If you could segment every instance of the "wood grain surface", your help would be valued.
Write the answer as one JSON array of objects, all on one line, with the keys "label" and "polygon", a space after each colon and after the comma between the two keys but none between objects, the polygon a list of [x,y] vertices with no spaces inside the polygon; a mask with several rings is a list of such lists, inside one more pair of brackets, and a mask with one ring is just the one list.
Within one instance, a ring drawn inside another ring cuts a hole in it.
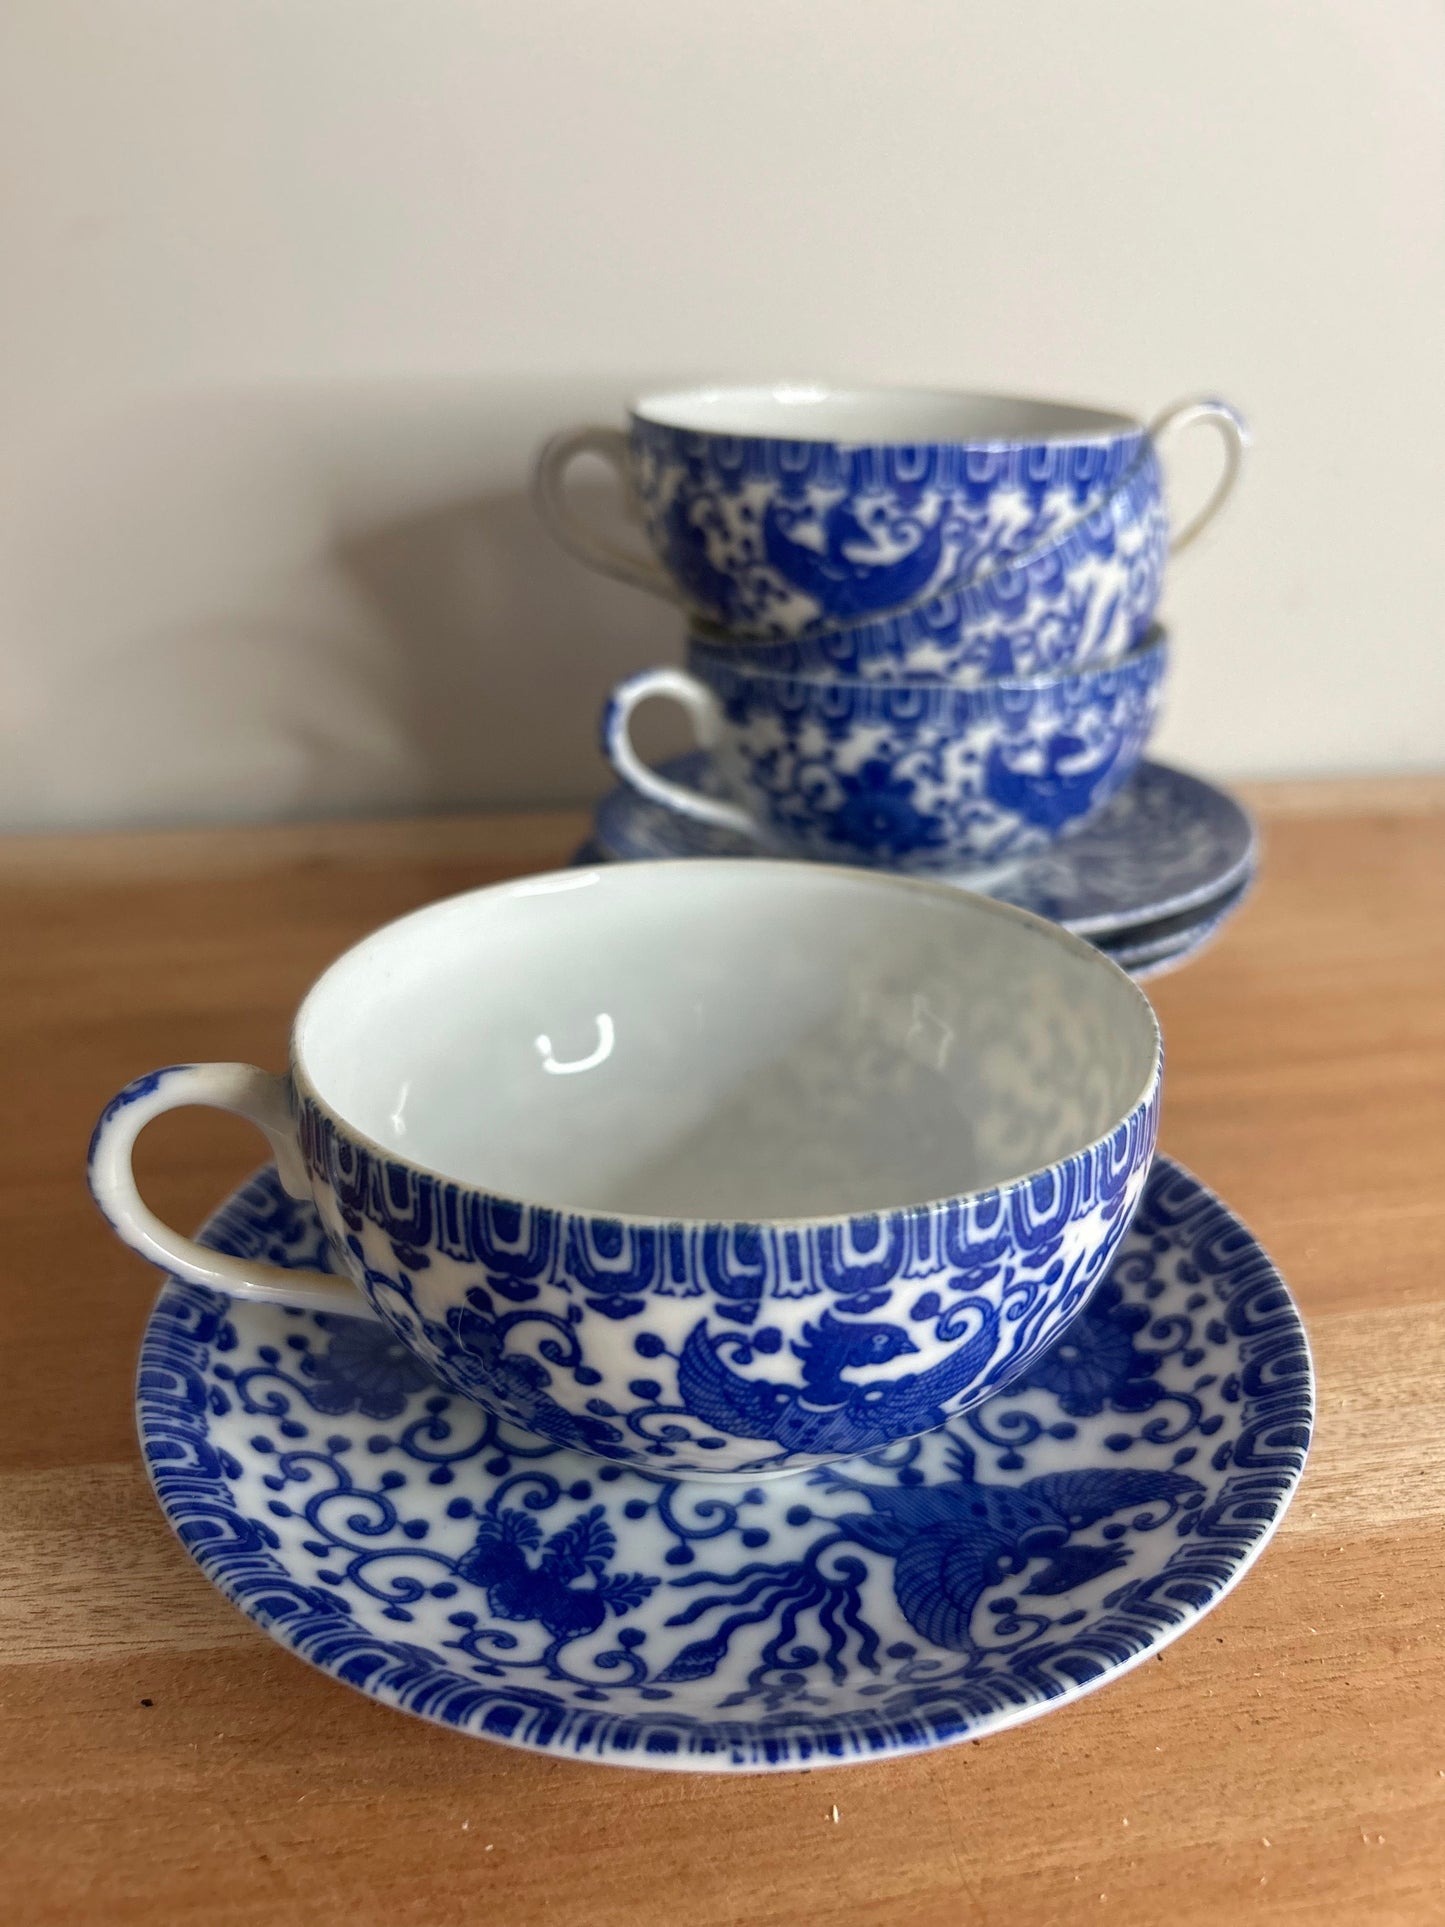
[{"label": "wood grain surface", "polygon": [[[1052,1927],[1052,1923],[1441,1923],[1445,1905],[1445,780],[1251,792],[1267,821],[1263,878],[1252,902],[1204,959],[1152,986],[1169,1054],[1163,1144],[1246,1217],[1283,1269],[1307,1315],[1321,1383],[1318,1437],[1300,1497],[1258,1569],[1200,1627],[1143,1668],[1077,1704],[995,1738],[901,1761],[772,1777],[653,1775],[516,1753],[383,1709],[292,1659],[221,1600],[173,1541],[148,1494],[131,1418],[133,1361],[156,1279],[106,1232],[81,1187],[84,1143],[104,1100],[135,1072],[178,1059],[240,1058],[280,1067],[289,1016],[316,970],[368,927],[437,895],[563,861],[583,826],[573,814],[0,843],[5,1088],[0,1309],[0,1918],[12,1923],[413,1924],[587,1927]],[[164,1217],[193,1224],[258,1160],[258,1142],[235,1121],[193,1111],[154,1126],[138,1160],[148,1197]]]}]

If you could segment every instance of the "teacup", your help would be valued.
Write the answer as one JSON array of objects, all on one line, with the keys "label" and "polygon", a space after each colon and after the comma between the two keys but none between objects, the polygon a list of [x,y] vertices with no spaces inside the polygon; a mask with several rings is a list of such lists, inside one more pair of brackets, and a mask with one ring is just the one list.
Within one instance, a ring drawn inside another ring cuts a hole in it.
[{"label": "teacup", "polygon": [[[1000,679],[967,689],[944,683],[789,676],[738,667],[733,650],[692,639],[688,671],[662,666],[628,678],[613,690],[601,723],[603,748],[619,775],[641,794],[695,821],[738,832],[772,853],[924,873],[996,870],[1080,827],[1125,784],[1143,754],[1158,710],[1167,664],[1167,635],[1158,625],[1121,662],[1028,679]],[[710,752],[731,801],[681,784],[643,764],[631,742],[631,716],[639,705],[655,697],[676,701],[686,710],[700,747]]]},{"label": "teacup", "polygon": [[[444,1386],[548,1441],[671,1476],[752,1476],[818,1464],[932,1429],[1027,1369],[1087,1300],[1129,1221],[1156,1141],[1160,1036],[1147,1000],[1101,953],[1040,919],[957,891],[823,866],[705,861],[591,868],[511,883],[429,906],[369,936],[328,969],[304,999],[292,1033],[289,1078],[235,1063],[170,1067],[135,1081],[107,1106],[91,1143],[91,1189],[121,1238],[184,1281],[346,1316],[377,1316]],[[158,1113],[191,1103],[230,1109],[265,1132],[289,1194],[315,1204],[339,1276],[222,1255],[163,1225],[140,1200],[130,1163],[134,1138]]]},{"label": "teacup", "polygon": [[[791,640],[914,610],[945,592],[973,588],[1002,568],[1040,558],[1123,491],[1138,498],[1145,521],[1165,514],[1155,444],[1197,422],[1208,422],[1224,437],[1225,469],[1209,501],[1173,538],[1176,551],[1193,540],[1232,492],[1244,444],[1243,424],[1223,402],[1189,401],[1167,411],[1149,428],[1131,417],[1062,403],[904,389],[841,390],[809,384],[704,389],[649,396],[633,404],[627,431],[593,425],[563,432],[544,447],[535,476],[539,508],[560,542],[592,566],[674,601],[736,639]],[[567,469],[584,452],[601,456],[619,469],[629,509],[642,524],[653,555],[635,555],[601,535],[577,515],[566,493]]]}]

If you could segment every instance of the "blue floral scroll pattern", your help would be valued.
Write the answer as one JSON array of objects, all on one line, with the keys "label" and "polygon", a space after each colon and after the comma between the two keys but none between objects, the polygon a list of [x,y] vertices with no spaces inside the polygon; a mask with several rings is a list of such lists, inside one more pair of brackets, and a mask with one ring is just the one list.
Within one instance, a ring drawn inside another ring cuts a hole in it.
[{"label": "blue floral scroll pattern", "polygon": [[989,684],[977,689],[880,681],[854,683],[748,675],[718,650],[691,649],[689,663],[719,700],[729,728],[720,757],[731,791],[779,848],[813,857],[918,870],[945,870],[1024,857],[1080,827],[1122,788],[1140,762],[1162,698],[1168,649],[1162,633],[1116,664],[1058,680]]},{"label": "blue floral scroll pattern", "polygon": [[976,582],[940,593],[903,612],[860,620],[800,639],[751,643],[697,626],[698,642],[723,641],[739,667],[772,673],[939,681],[967,688],[994,678],[1027,677],[1114,660],[1145,634],[1159,602],[1170,541],[1158,463],[1150,454],[1091,512],[1028,557],[1000,557]]},{"label": "blue floral scroll pattern", "polygon": [[[300,1140],[333,1241],[385,1324],[394,1349],[349,1339],[378,1383],[363,1394],[373,1406],[407,1365],[402,1339],[447,1389],[485,1402],[511,1422],[553,1442],[623,1462],[668,1465],[680,1472],[773,1471],[866,1450],[926,1430],[1028,1367],[1095,1287],[1133,1212],[1158,1132],[1159,1079],[1112,1134],[1039,1175],[1003,1189],[903,1211],[786,1225],[682,1224],[575,1214],[507,1202],[439,1178],[353,1140],[308,1093],[297,1106]],[[335,1355],[307,1364],[314,1395],[346,1411]]]},{"label": "blue floral scroll pattern", "polygon": [[[1065,840],[1024,859],[986,887],[987,893],[1060,923],[1079,934],[1102,935],[1213,901],[1250,874],[1258,855],[1253,820],[1233,796],[1185,772],[1147,760],[1099,814]],[[621,785],[598,804],[594,827],[601,857],[622,861],[713,856],[757,856],[756,845],[736,833],[685,819]],[[692,752],[661,765],[662,773],[684,786],[722,797],[725,792],[719,773],[705,752]]]},{"label": "blue floral scroll pattern", "polygon": [[970,584],[1044,548],[1142,479],[1147,500],[1129,522],[1143,521],[1160,500],[1161,480],[1152,447],[1139,431],[1085,444],[862,446],[706,435],[633,418],[631,479],[649,539],[693,607],[727,630],[762,637],[795,635],[902,610],[950,587]]},{"label": "blue floral scroll pattern", "polygon": [[[1312,1375],[1303,1331],[1284,1284],[1246,1230],[1188,1174],[1160,1159],[1127,1242],[1064,1355],[1050,1355],[1024,1385],[927,1437],[767,1486],[689,1487],[556,1449],[434,1389],[410,1389],[337,1318],[239,1303],[172,1281],[156,1306],[141,1353],[138,1424],[151,1476],[166,1517],[213,1583],[290,1650],[384,1702],[478,1735],[618,1763],[747,1770],[881,1757],[984,1734],[1100,1684],[1181,1631],[1237,1580],[1277,1523],[1301,1473],[1312,1422]],[[208,1236],[218,1247],[283,1263],[326,1263],[317,1221],[264,1172],[218,1213]]]}]

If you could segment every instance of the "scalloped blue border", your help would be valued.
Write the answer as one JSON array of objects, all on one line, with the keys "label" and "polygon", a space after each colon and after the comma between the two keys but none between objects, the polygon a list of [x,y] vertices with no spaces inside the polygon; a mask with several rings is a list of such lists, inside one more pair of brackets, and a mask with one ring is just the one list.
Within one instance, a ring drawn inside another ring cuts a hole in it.
[{"label": "scalloped blue border", "polygon": [[[137,1387],[138,1431],[157,1500],[178,1538],[218,1590],[292,1653],[384,1703],[475,1735],[534,1750],[617,1764],[688,1769],[781,1770],[890,1757],[982,1736],[1066,1703],[1140,1662],[1186,1630],[1240,1580],[1276,1529],[1302,1474],[1314,1423],[1314,1382],[1307,1338],[1287,1286],[1248,1230],[1192,1175],[1162,1156],[1152,1169],[1134,1228],[1154,1225],[1210,1264],[1205,1275],[1240,1346],[1242,1392],[1233,1472],[1205,1522],[1158,1572],[1131,1590],[1127,1610],[1114,1610],[1079,1636],[1032,1655],[1026,1669],[931,1695],[920,1688],[913,1717],[885,1721],[855,1713],[809,1723],[792,1711],[763,1719],[702,1724],[665,1709],[641,1718],[567,1705],[553,1694],[480,1684],[438,1660],[429,1648],[364,1633],[328,1597],[295,1579],[234,1502],[223,1449],[211,1437],[206,1377],[229,1299],[171,1279],[158,1298],[142,1342]],[[214,1215],[202,1236],[218,1248],[253,1256],[264,1242],[253,1215],[259,1183],[253,1178]]]}]

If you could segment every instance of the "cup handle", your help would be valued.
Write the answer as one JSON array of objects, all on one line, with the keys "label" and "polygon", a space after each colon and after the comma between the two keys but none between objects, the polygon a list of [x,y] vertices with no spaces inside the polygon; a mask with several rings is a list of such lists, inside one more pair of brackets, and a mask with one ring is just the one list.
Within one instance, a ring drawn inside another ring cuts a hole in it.
[{"label": "cup handle", "polygon": [[1201,508],[1171,537],[1170,554],[1178,554],[1192,544],[1223,507],[1236,486],[1250,436],[1243,418],[1228,403],[1212,398],[1192,398],[1172,405],[1155,418],[1146,431],[1157,448],[1201,422],[1215,427],[1223,441],[1225,457],[1223,470],[1216,486]]},{"label": "cup handle", "polygon": [[698,822],[736,832],[761,843],[765,835],[753,817],[742,808],[665,777],[644,763],[631,743],[631,715],[640,704],[655,697],[675,701],[687,712],[698,746],[707,752],[715,749],[723,734],[724,718],[716,696],[704,683],[684,670],[658,666],[635,675],[616,685],[608,701],[602,721],[602,747],[613,767],[627,784],[644,796],[674,812]]},{"label": "cup handle", "polygon": [[566,473],[577,456],[588,453],[599,456],[615,469],[630,509],[633,497],[627,469],[628,439],[622,431],[603,425],[582,425],[553,435],[541,448],[534,471],[534,499],[540,516],[558,542],[581,561],[600,572],[675,603],[681,601],[668,575],[652,558],[623,550],[588,527],[577,515],[566,491]]},{"label": "cup handle", "polygon": [[367,1300],[348,1282],[320,1271],[280,1267],[221,1254],[169,1228],[149,1210],[139,1195],[132,1167],[132,1147],[142,1128],[162,1112],[191,1104],[227,1110],[258,1126],[270,1142],[284,1189],[295,1199],[310,1198],[310,1188],[291,1110],[288,1081],[242,1063],[175,1065],[136,1079],[107,1104],[91,1138],[88,1179],[96,1204],[120,1238],[147,1259],[184,1280],[230,1294],[351,1316],[375,1316]]}]

